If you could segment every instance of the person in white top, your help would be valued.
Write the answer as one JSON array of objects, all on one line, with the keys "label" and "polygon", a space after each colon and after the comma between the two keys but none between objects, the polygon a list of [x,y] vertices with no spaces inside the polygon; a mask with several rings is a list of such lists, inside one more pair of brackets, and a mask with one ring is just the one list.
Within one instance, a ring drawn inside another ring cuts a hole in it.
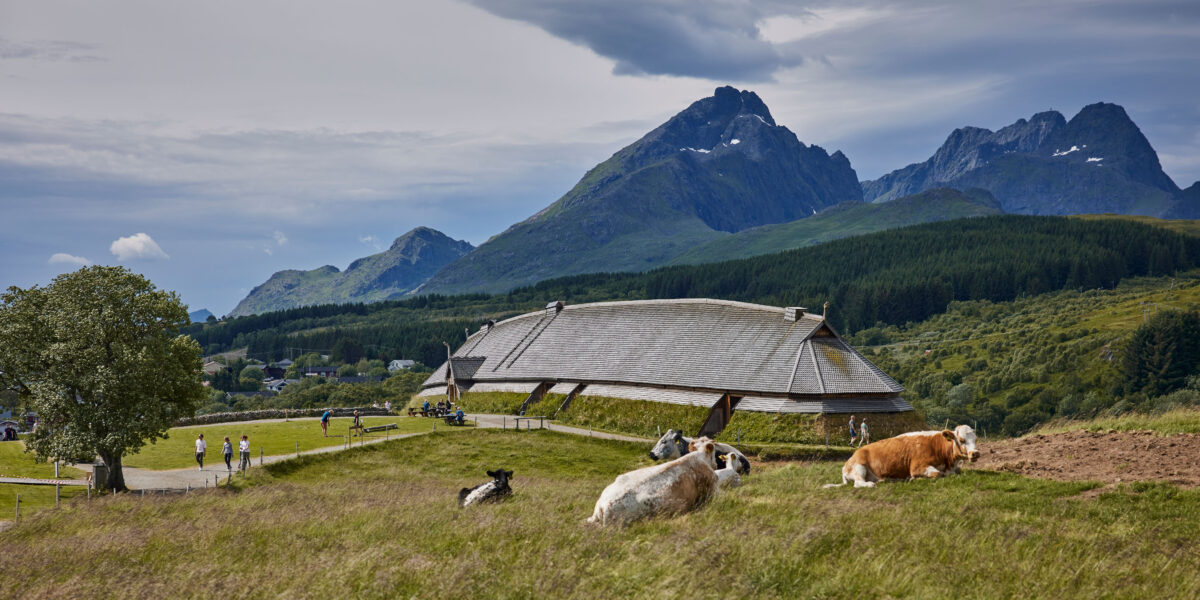
[{"label": "person in white top", "polygon": [[240,461],[239,469],[243,471],[243,473],[250,467],[250,447],[247,435],[243,435],[239,443]]},{"label": "person in white top", "polygon": [[870,443],[868,426],[867,425],[865,417],[861,423],[861,433],[859,441],[859,448],[864,444],[868,444]]},{"label": "person in white top", "polygon": [[203,462],[206,451],[206,443],[203,434],[200,434],[195,444],[196,454],[196,460],[199,466],[199,470],[203,470]]}]

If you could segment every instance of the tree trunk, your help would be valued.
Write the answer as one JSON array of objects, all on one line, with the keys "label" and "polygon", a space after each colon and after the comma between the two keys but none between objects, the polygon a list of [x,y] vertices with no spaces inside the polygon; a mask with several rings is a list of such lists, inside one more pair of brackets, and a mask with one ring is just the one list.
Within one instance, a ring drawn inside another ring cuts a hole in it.
[{"label": "tree trunk", "polygon": [[114,492],[121,492],[128,491],[124,481],[121,461],[122,457],[120,453],[113,453],[99,452],[100,456],[104,463],[108,468],[106,483],[107,488]]}]

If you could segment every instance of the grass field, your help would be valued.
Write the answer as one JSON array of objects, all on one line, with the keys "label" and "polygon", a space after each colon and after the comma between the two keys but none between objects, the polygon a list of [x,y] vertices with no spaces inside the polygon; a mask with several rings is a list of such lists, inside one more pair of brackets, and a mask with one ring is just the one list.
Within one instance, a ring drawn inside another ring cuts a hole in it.
[{"label": "grass field", "polygon": [[[4,590],[21,597],[99,595],[201,597],[258,595],[315,598],[611,597],[656,598],[665,593],[710,598],[749,597],[962,597],[995,598],[1194,597],[1200,593],[1200,492],[1166,485],[1126,485],[1111,493],[1084,494],[1096,485],[1035,480],[1014,475],[974,471],[953,478],[890,484],[875,489],[819,488],[837,479],[839,461],[763,465],[736,488],[694,514],[642,522],[625,529],[599,530],[583,524],[601,490],[619,473],[648,463],[643,445],[536,432],[481,431],[437,434],[354,449],[339,457],[313,456],[269,466],[232,489],[167,498],[114,497],[41,512],[1,535],[0,573],[23,573]],[[457,489],[486,481],[483,471],[501,466],[515,471],[513,499],[462,511],[455,504]]]},{"label": "grass field", "polygon": [[1097,432],[1110,430],[1121,431],[1151,430],[1161,435],[1170,435],[1182,433],[1200,433],[1200,408],[1181,408],[1158,414],[1128,414],[1111,417],[1103,417],[1082,421],[1057,421],[1049,423],[1036,429],[1035,433],[1045,434],[1081,430]]},{"label": "grass field", "polygon": [[[33,454],[25,453],[25,447],[22,441],[0,443],[0,476],[44,478],[54,478],[55,470],[53,462],[39,463],[35,461]],[[60,465],[59,476],[65,479],[78,478],[83,477],[83,472],[67,465]]]},{"label": "grass field", "polygon": [[[329,437],[322,437],[318,418],[270,422],[245,422],[176,428],[170,429],[169,438],[143,448],[136,454],[125,458],[123,462],[125,466],[153,469],[175,469],[195,466],[195,440],[200,433],[204,434],[208,446],[206,462],[214,464],[222,460],[221,451],[224,437],[228,436],[234,447],[235,460],[237,460],[237,442],[243,434],[249,436],[252,455],[257,458],[260,447],[266,456],[294,453],[298,442],[300,451],[341,445],[351,423],[352,418],[332,418],[329,427]],[[434,422],[430,419],[392,416],[379,417],[363,417],[364,426],[396,423],[398,427],[390,435],[431,431]]]}]

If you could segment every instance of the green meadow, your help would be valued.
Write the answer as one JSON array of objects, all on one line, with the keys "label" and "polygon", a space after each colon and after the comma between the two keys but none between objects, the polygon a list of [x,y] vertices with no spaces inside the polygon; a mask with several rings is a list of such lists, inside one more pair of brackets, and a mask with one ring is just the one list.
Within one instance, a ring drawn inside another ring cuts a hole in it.
[{"label": "green meadow", "polygon": [[[267,466],[229,488],[172,497],[116,496],[40,511],[0,535],[0,573],[21,573],[4,590],[18,597],[117,595],[180,597],[263,596],[312,598],[349,597],[659,598],[664,594],[703,598],[776,597],[819,598],[933,597],[1186,598],[1200,595],[1200,491],[1159,484],[1130,484],[1099,494],[1098,484],[1045,481],[1004,473],[969,471],[957,477],[880,485],[877,489],[820,488],[837,480],[841,461],[759,463],[740,488],[725,491],[701,510],[682,516],[643,521],[623,529],[599,529],[584,523],[602,489],[618,474],[648,464],[646,445],[585,438],[551,431],[440,430],[436,433],[357,448],[339,456],[312,455]],[[485,469],[513,469],[513,498],[460,511],[455,502],[458,489],[487,481]]]}]

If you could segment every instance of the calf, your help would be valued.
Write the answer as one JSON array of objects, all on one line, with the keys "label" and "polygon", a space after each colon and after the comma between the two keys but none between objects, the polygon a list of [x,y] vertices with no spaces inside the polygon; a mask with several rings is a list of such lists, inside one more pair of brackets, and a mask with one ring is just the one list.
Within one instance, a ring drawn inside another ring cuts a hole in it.
[{"label": "calf", "polygon": [[464,488],[460,490],[458,497],[460,507],[464,508],[473,504],[498,501],[510,495],[512,491],[509,485],[509,481],[513,476],[513,472],[500,469],[495,471],[487,471],[487,475],[493,477],[492,481],[469,488]]},{"label": "calf", "polygon": [[642,468],[618,476],[614,482],[605,488],[595,506],[593,514],[586,522],[601,525],[624,525],[645,517],[661,514],[679,514],[695,509],[715,495],[718,489],[715,460],[716,444],[707,438],[700,438],[690,442],[686,455],[666,463]]},{"label": "calf", "polygon": [[722,457],[725,462],[726,466],[715,471],[718,479],[718,487],[722,489],[727,488],[737,487],[741,485],[741,479],[736,467],[738,464],[737,458],[732,455],[725,455]]},{"label": "calf", "polygon": [[[694,439],[683,436],[682,432],[669,429],[667,433],[663,435],[650,452],[651,460],[667,460],[677,458],[687,453],[688,444]],[[750,473],[750,463],[740,451],[728,444],[714,442],[717,452],[722,455],[727,455],[731,454],[736,457],[735,467],[739,473]],[[726,464],[724,458],[717,458],[717,468],[724,468]]]},{"label": "calf", "polygon": [[899,436],[875,442],[859,448],[843,466],[841,484],[828,484],[823,487],[836,487],[853,481],[855,487],[874,487],[878,481],[889,479],[910,479],[920,477],[938,478],[949,472],[953,472],[959,461],[970,458],[967,452],[953,431],[946,430],[934,435],[915,434]]}]

